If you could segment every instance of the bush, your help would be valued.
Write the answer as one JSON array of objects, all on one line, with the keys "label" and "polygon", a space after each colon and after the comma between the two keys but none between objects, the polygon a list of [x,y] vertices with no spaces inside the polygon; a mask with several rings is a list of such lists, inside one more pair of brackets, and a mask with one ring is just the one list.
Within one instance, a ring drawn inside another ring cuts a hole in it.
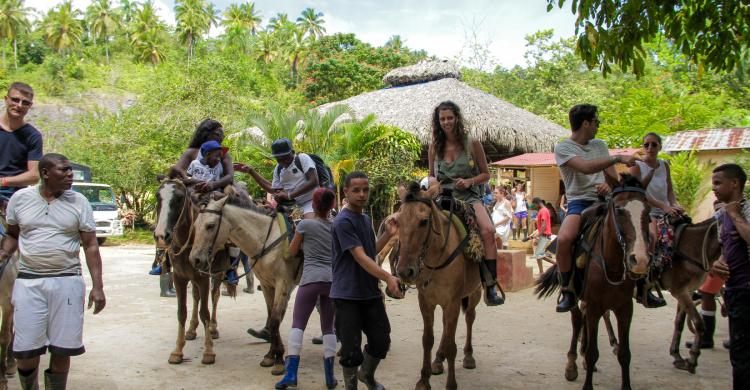
[{"label": "bush", "polygon": [[688,215],[694,214],[697,207],[706,196],[710,190],[710,185],[704,184],[711,175],[713,164],[702,163],[697,159],[695,150],[688,152],[682,152],[669,156],[668,158],[673,187],[673,191],[678,201],[684,208]]}]

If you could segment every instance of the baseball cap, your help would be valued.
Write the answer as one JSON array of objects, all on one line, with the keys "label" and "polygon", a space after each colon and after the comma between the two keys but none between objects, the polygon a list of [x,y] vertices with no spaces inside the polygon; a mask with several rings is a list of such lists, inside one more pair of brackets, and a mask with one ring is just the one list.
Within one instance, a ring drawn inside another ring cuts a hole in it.
[{"label": "baseball cap", "polygon": [[274,158],[282,157],[288,155],[292,153],[292,142],[287,138],[281,138],[274,141],[271,146],[272,156]]},{"label": "baseball cap", "polygon": [[223,148],[221,146],[217,141],[211,140],[202,144],[200,148],[201,152],[201,154],[205,156],[207,154],[215,150],[218,150]]}]

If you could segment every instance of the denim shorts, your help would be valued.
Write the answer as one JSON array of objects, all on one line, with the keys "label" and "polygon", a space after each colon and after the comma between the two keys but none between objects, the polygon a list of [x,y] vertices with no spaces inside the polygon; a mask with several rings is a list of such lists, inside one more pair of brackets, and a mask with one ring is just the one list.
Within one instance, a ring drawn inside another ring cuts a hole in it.
[{"label": "denim shorts", "polygon": [[567,205],[568,209],[566,215],[580,215],[584,210],[596,202],[593,200],[576,199],[578,200],[572,200],[568,201]]}]

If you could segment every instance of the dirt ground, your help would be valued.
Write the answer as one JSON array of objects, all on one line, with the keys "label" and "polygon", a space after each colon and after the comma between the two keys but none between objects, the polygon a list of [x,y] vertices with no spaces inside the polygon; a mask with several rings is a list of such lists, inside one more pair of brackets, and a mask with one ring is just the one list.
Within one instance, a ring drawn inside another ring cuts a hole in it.
[{"label": "dirt ground", "polygon": [[[166,363],[176,338],[176,310],[174,298],[159,298],[158,277],[147,275],[155,250],[149,246],[106,246],[101,249],[104,263],[104,278],[108,304],[104,311],[95,317],[87,310],[84,334],[86,354],[72,359],[69,389],[271,389],[279,377],[272,376],[269,368],[260,368],[259,363],[269,346],[245,334],[248,327],[261,327],[266,319],[262,293],[249,294],[240,292],[236,300],[223,297],[219,306],[219,339],[215,340],[216,364],[209,366],[200,363],[204,333],[200,330],[197,340],[188,342],[185,348],[186,361],[179,366]],[[457,379],[459,387],[467,389],[576,389],[582,386],[585,373],[579,366],[579,379],[568,383],[563,376],[570,331],[569,316],[554,313],[554,300],[538,301],[528,289],[508,295],[508,302],[500,308],[490,308],[480,303],[475,329],[474,346],[477,368],[473,370],[460,369],[465,328],[463,321],[459,323],[457,338],[459,345]],[[631,367],[633,389],[731,389],[731,370],[727,351],[720,347],[702,352],[696,375],[675,369],[668,353],[675,302],[670,296],[668,308],[648,310],[636,305],[631,335],[632,362]],[[388,389],[412,389],[418,378],[422,352],[421,344],[422,324],[415,291],[411,290],[405,299],[396,301],[388,298],[386,303],[392,327],[392,343],[388,358],[381,363],[376,376]],[[322,346],[310,344],[310,338],[321,334],[317,314],[313,314],[305,336],[299,374],[299,389],[324,389]],[[606,341],[603,325],[600,331],[600,357],[594,379],[595,387],[602,389],[617,389],[621,386],[619,366]],[[720,319],[715,340],[719,343],[728,336],[726,319]],[[291,303],[281,330],[285,342],[290,327]],[[445,387],[445,375],[432,377],[431,385],[437,389]],[[18,378],[9,379],[11,389],[19,389]],[[337,365],[336,376],[341,382],[341,368]]]}]

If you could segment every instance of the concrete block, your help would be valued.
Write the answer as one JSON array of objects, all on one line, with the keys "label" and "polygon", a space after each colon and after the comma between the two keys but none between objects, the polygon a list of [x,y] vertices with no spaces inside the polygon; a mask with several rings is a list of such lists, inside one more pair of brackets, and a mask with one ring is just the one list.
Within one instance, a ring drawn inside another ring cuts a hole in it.
[{"label": "concrete block", "polygon": [[532,267],[526,265],[526,251],[522,250],[498,250],[497,270],[500,284],[505,291],[518,291],[533,286],[534,281],[533,276],[533,271]]}]

